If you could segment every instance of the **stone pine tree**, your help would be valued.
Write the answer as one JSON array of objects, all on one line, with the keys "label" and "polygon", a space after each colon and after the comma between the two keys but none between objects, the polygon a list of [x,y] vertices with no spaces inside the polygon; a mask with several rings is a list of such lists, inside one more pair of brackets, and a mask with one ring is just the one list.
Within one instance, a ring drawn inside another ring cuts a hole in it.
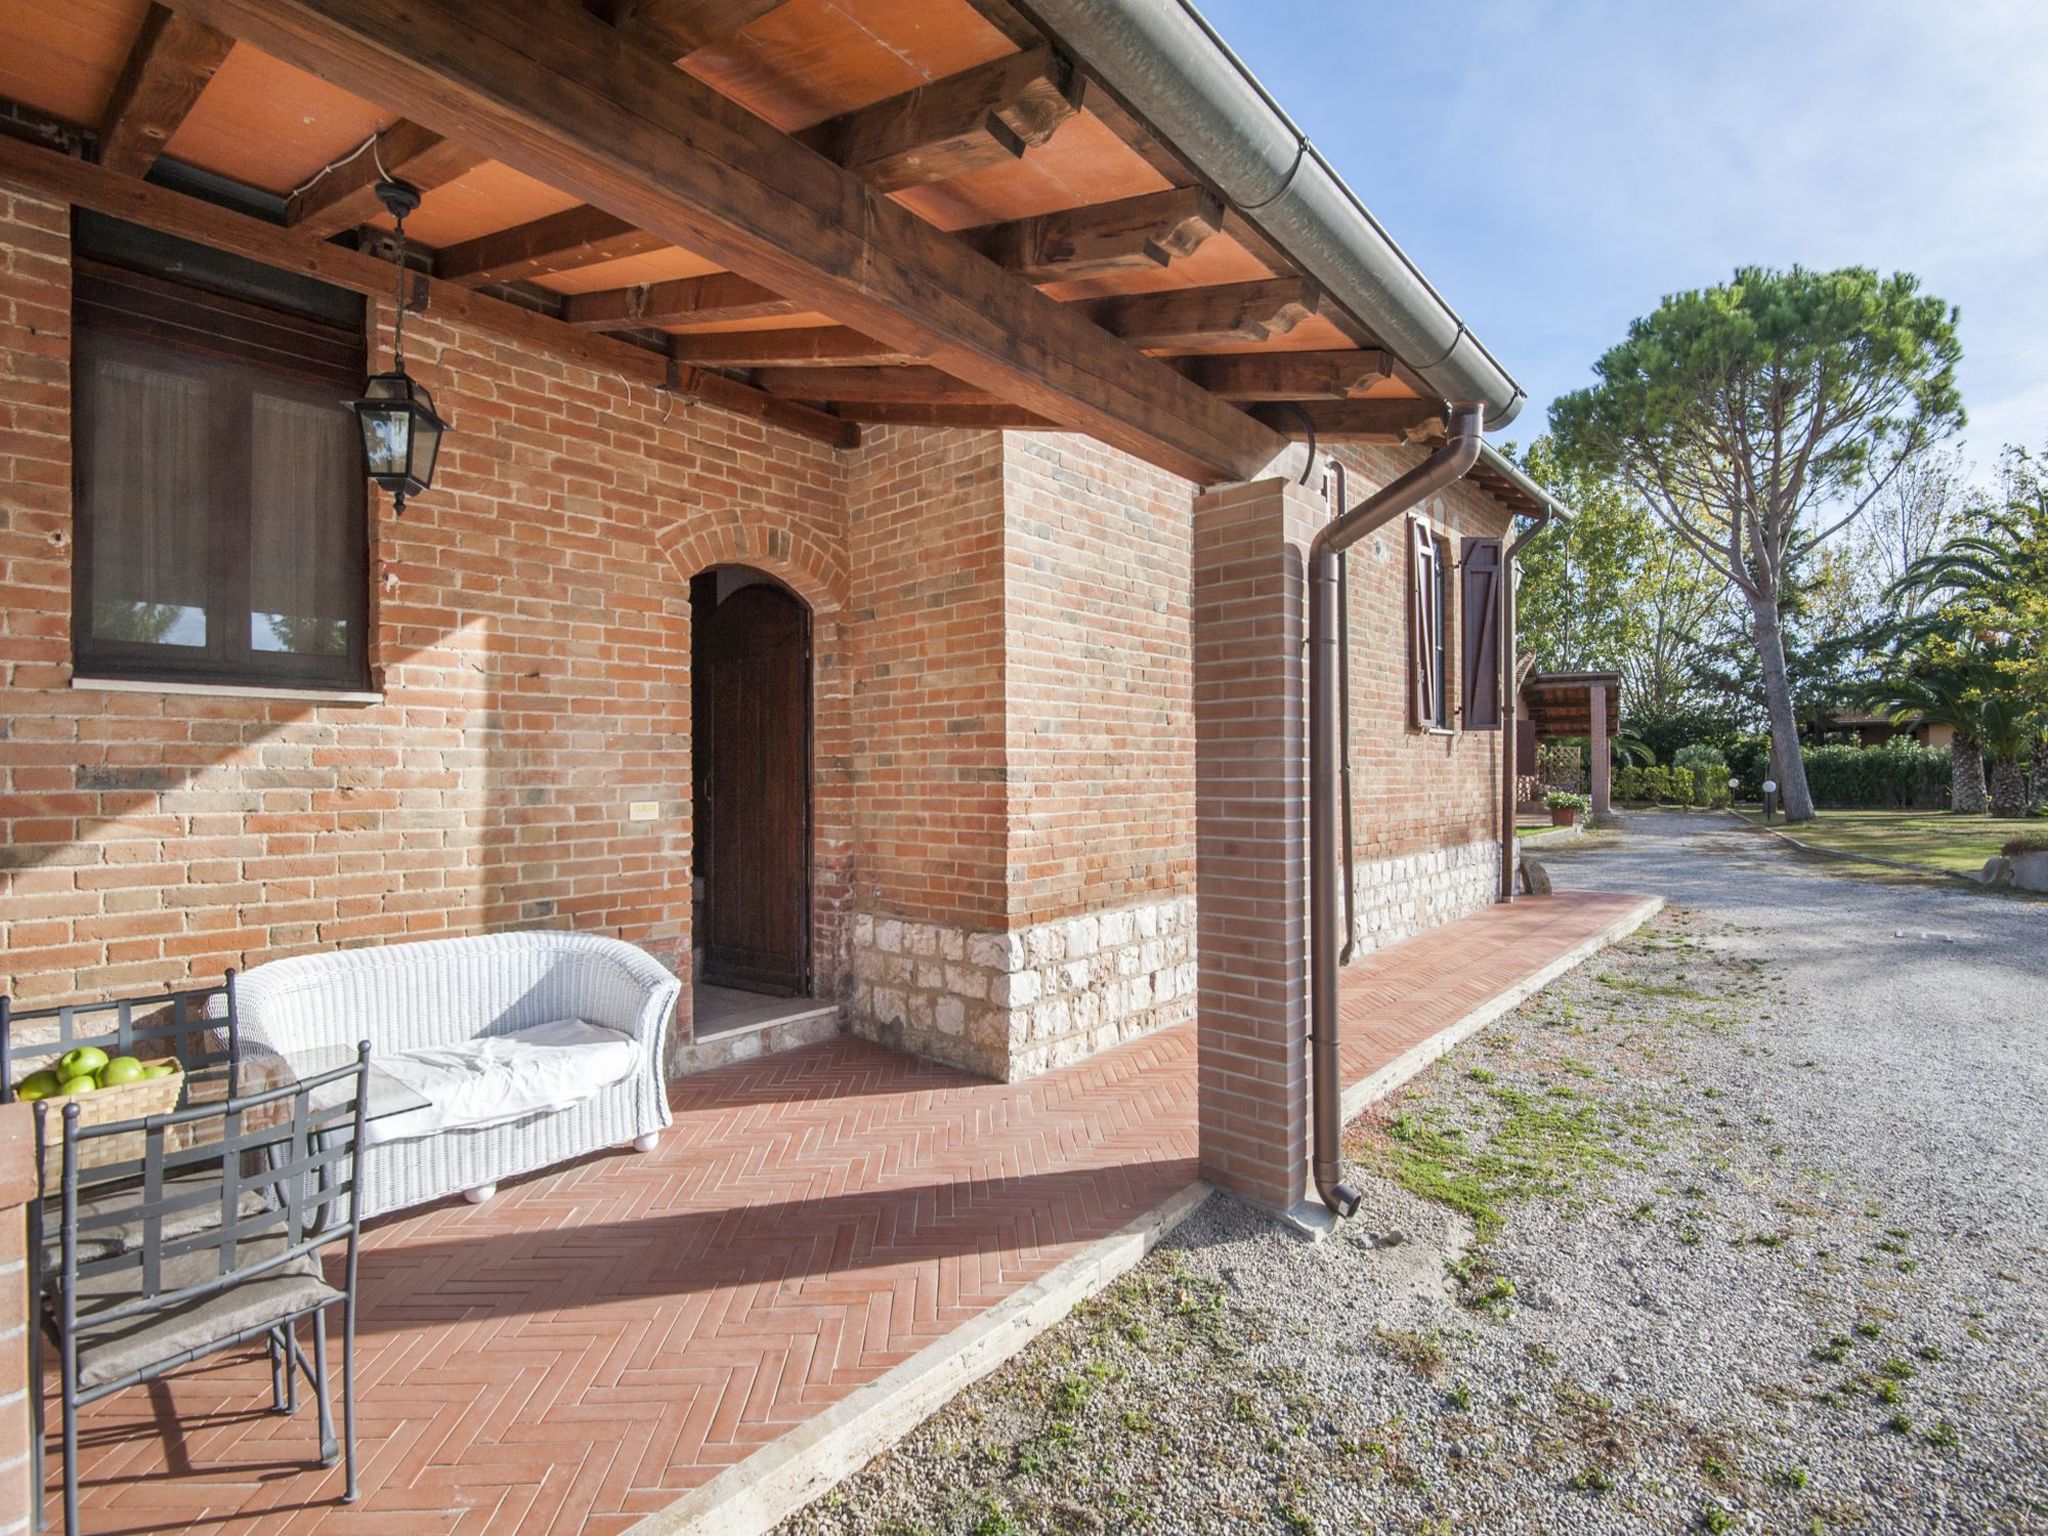
[{"label": "stone pine tree", "polygon": [[1771,729],[1773,765],[1788,818],[1810,820],[1814,810],[1800,755],[1781,613],[1790,578],[1816,547],[1852,522],[1915,454],[1963,424],[1955,371],[1960,355],[1956,309],[1921,291],[1916,277],[1857,268],[1820,272],[1739,268],[1731,283],[1669,296],[1596,363],[1596,384],[1556,401],[1550,419],[1559,453],[1622,479],[1743,598],[1761,670]]}]

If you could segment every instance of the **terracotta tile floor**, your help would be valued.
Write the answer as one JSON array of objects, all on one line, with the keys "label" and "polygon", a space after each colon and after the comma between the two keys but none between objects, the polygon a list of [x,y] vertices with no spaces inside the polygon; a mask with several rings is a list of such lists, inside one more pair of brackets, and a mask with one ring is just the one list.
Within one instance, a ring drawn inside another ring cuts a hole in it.
[{"label": "terracotta tile floor", "polygon": [[[1022,1085],[994,1084],[847,1038],[684,1079],[675,1089],[676,1125],[653,1155],[609,1154],[509,1187],[482,1208],[453,1203],[382,1223],[365,1236],[358,1369],[361,1502],[339,1505],[340,1472],[314,1469],[310,1406],[290,1420],[267,1413],[267,1370],[259,1352],[236,1352],[97,1404],[84,1415],[82,1473],[87,1531],[616,1532],[791,1428],[1185,1186],[1194,1178],[1194,1035],[1181,1027]],[[1628,900],[1573,892],[1492,912],[1370,956],[1346,974],[1346,1079],[1355,1080],[1612,923]]]}]

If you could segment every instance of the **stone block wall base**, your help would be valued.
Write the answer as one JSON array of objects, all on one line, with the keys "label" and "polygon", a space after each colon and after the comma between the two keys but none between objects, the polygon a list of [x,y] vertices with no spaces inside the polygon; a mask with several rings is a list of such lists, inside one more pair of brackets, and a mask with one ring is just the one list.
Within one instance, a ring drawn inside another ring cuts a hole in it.
[{"label": "stone block wall base", "polygon": [[1177,897],[1003,932],[977,930],[875,914],[856,914],[852,926],[853,997],[849,1015],[854,1034],[1007,1082],[1021,1080],[1193,1017],[1195,984],[1193,897]]},{"label": "stone block wall base", "polygon": [[1449,922],[1470,916],[1490,906],[1497,897],[1500,845],[1496,838],[1355,864],[1353,871],[1355,955],[1371,952]]}]

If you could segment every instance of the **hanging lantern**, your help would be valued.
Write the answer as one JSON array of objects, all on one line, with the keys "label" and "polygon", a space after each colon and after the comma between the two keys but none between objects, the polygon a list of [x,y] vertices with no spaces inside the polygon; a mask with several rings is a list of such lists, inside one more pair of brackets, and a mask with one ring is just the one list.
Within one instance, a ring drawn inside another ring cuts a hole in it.
[{"label": "hanging lantern", "polygon": [[407,499],[430,488],[441,440],[447,429],[435,409],[430,392],[408,376],[403,359],[403,328],[406,305],[405,217],[419,206],[420,192],[407,183],[387,178],[376,185],[377,196],[396,221],[398,239],[393,369],[368,378],[361,398],[349,403],[358,418],[363,444],[366,475],[393,496],[395,510],[402,514]]}]

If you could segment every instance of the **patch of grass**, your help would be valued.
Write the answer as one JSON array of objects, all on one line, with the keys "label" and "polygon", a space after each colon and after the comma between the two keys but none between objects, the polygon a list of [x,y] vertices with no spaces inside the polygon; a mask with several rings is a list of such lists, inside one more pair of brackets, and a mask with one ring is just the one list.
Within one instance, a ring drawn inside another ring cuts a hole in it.
[{"label": "patch of grass", "polygon": [[1802,1490],[1808,1485],[1809,1475],[1804,1468],[1796,1466],[1789,1466],[1774,1469],[1770,1475],[1771,1481],[1780,1487],[1790,1491]]},{"label": "patch of grass", "polygon": [[1840,1363],[1846,1360],[1852,1346],[1850,1341],[1846,1336],[1836,1335],[1811,1350],[1811,1356],[1814,1360],[1831,1363]]},{"label": "patch of grass", "polygon": [[1854,1333],[1865,1339],[1876,1339],[1882,1336],[1882,1325],[1873,1320],[1865,1319],[1854,1324]]},{"label": "patch of grass", "polygon": [[1433,1377],[1443,1369],[1448,1357],[1438,1337],[1405,1330],[1384,1328],[1377,1331],[1376,1337],[1383,1348],[1392,1356],[1420,1376]]},{"label": "patch of grass", "polygon": [[1461,1412],[1469,1412],[1472,1405],[1472,1395],[1469,1385],[1463,1382],[1453,1383],[1446,1393],[1446,1399],[1452,1407]]},{"label": "patch of grass", "polygon": [[1803,842],[1840,852],[1899,861],[1951,873],[1976,874],[1990,857],[2004,852],[2009,843],[2038,838],[2047,843],[2038,822],[1936,812],[1865,811],[1825,811],[1813,821],[1788,827],[1789,834]]},{"label": "patch of grass", "polygon": [[1722,1533],[1736,1529],[1735,1517],[1726,1509],[1719,1505],[1708,1505],[1702,1509],[1697,1523],[1700,1529],[1710,1533]]},{"label": "patch of grass", "polygon": [[1922,1436],[1928,1444],[1945,1449],[1954,1449],[1960,1445],[1960,1436],[1952,1423],[1943,1419]]},{"label": "patch of grass", "polygon": [[1616,1480],[1610,1470],[1597,1465],[1588,1465],[1575,1471],[1567,1483],[1567,1487],[1573,1491],[1600,1494],[1605,1494],[1614,1488]]}]

